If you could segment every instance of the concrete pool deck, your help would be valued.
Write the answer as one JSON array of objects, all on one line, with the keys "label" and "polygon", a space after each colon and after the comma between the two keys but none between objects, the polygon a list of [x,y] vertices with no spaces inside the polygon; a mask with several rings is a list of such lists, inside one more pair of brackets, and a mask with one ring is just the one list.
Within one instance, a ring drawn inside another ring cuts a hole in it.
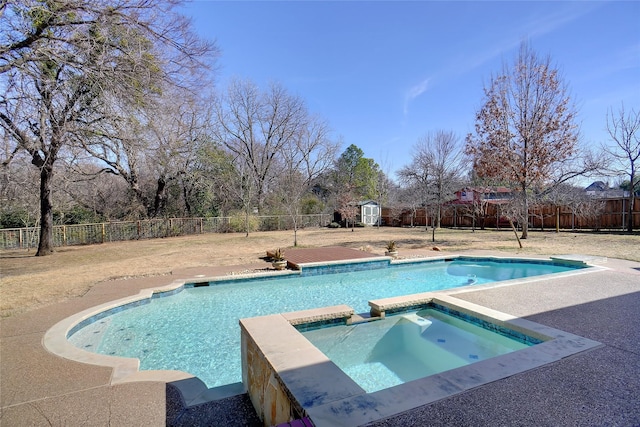
[{"label": "concrete pool deck", "polygon": [[[631,426],[640,424],[640,293],[640,263],[609,259],[601,265],[607,269],[587,274],[540,280],[534,282],[455,293],[457,298],[601,342],[604,346],[545,366],[488,384],[383,420],[372,422],[369,426],[424,425],[617,425]],[[164,425],[168,414],[181,409],[172,405],[175,392],[171,386],[159,381],[137,382],[112,385],[112,369],[74,362],[52,355],[42,345],[44,335],[50,327],[69,316],[91,307],[137,293],[142,289],[165,285],[173,280],[201,275],[209,276],[266,268],[263,262],[247,266],[193,269],[164,276],[105,282],[95,285],[84,296],[0,320],[0,426],[43,425]],[[227,426],[259,425],[245,394],[215,404],[192,409],[181,418],[178,425],[197,425],[202,412],[215,413],[216,425]],[[493,252],[467,252],[463,254],[510,256]]]}]

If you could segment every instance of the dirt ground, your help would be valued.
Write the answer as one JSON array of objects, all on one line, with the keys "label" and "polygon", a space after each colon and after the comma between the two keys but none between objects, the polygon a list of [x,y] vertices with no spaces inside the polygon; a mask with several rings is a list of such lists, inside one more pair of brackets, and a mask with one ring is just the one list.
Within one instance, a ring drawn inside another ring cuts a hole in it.
[{"label": "dirt ground", "polygon": [[[244,266],[263,263],[266,269],[269,265],[263,259],[266,251],[280,247],[285,249],[293,247],[293,231],[253,232],[247,237],[243,234],[211,234],[161,239],[109,243],[98,245],[66,247],[60,248],[50,257],[34,257],[35,251],[0,251],[0,316],[4,317],[84,294],[94,284],[111,279],[116,287],[119,279],[144,276],[167,275],[178,269],[206,266],[238,266],[240,272]],[[640,234],[553,232],[530,232],[529,239],[523,241],[524,249],[519,249],[512,230],[436,230],[433,243],[431,230],[416,228],[367,227],[353,229],[306,229],[298,231],[298,247],[344,246],[383,255],[387,241],[396,240],[401,257],[408,253],[431,252],[435,245],[445,254],[470,250],[493,250],[515,255],[585,254],[640,261]]]}]

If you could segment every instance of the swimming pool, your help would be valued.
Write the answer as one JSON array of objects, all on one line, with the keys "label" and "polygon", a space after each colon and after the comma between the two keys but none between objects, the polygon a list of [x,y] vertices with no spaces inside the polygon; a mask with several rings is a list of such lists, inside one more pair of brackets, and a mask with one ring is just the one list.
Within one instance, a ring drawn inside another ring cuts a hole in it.
[{"label": "swimming pool", "polygon": [[424,261],[396,264],[374,270],[305,276],[294,275],[242,280],[226,280],[211,282],[211,286],[196,286],[192,283],[176,290],[133,304],[127,309],[120,307],[94,316],[71,329],[68,335],[68,340],[80,349],[105,355],[138,358],[142,370],[177,370],[191,373],[201,379],[209,388],[241,382],[240,339],[238,320],[243,318],[343,304],[351,306],[358,312],[368,312],[368,300],[455,288],[465,286],[569,271],[583,267],[564,263],[507,259],[458,258],[451,260]]}]

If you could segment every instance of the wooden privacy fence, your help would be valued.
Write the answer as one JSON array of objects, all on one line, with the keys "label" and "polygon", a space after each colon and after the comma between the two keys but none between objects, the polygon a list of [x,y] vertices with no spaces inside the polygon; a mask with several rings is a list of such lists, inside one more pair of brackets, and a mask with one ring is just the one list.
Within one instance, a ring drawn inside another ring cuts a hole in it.
[{"label": "wooden privacy fence", "polygon": [[[530,207],[529,214],[529,224],[531,228],[548,229],[555,229],[557,220],[561,229],[621,230],[626,229],[629,213],[628,209],[629,203],[628,199],[601,199],[597,209],[581,210],[565,206],[538,205]],[[486,205],[484,214],[473,214],[472,205],[448,205],[443,210],[441,220],[441,227],[473,227],[475,219],[475,227],[500,228],[509,226],[508,219],[502,214],[502,205],[498,203]],[[423,226],[432,225],[432,219],[425,208],[411,209],[402,209],[382,208],[382,215],[384,225],[403,226]],[[633,214],[633,229],[640,229],[640,199],[635,198]]]},{"label": "wooden privacy fence", "polygon": [[[212,218],[178,218],[99,223],[93,224],[63,225],[54,226],[53,234],[54,246],[64,246],[81,245],[120,241],[158,238],[209,233],[243,232],[245,223],[243,217],[216,217]],[[15,249],[37,247],[39,242],[39,227],[29,227],[26,228],[0,229],[0,249]],[[260,231],[289,230],[294,228],[292,217],[285,215],[278,216],[250,216],[250,231]],[[329,223],[332,217],[328,214],[316,214],[297,216],[297,228],[301,228],[325,226]]]}]

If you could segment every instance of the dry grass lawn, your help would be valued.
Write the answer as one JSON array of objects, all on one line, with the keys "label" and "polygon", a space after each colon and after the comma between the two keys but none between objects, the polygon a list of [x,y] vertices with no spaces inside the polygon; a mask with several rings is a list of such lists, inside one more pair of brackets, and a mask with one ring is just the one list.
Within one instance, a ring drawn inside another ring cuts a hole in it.
[{"label": "dry grass lawn", "polygon": [[[209,266],[249,265],[259,263],[267,250],[279,247],[286,248],[293,246],[293,231],[288,231],[251,233],[247,238],[244,234],[211,234],[163,239],[121,242],[98,245],[59,248],[53,256],[35,257],[33,251],[0,251],[0,315],[4,317],[84,294],[92,285],[103,281],[133,277],[170,274],[174,270],[192,267]],[[333,229],[306,229],[298,232],[298,247],[344,246],[383,255],[386,242],[393,240],[397,242],[401,256],[403,251],[429,251],[436,245],[445,253],[473,250],[493,250],[515,255],[585,254],[640,261],[640,235],[560,232],[530,232],[530,238],[523,242],[524,248],[519,250],[513,231],[436,230],[436,243],[431,243],[431,231],[425,232],[424,228],[382,228]]]}]

